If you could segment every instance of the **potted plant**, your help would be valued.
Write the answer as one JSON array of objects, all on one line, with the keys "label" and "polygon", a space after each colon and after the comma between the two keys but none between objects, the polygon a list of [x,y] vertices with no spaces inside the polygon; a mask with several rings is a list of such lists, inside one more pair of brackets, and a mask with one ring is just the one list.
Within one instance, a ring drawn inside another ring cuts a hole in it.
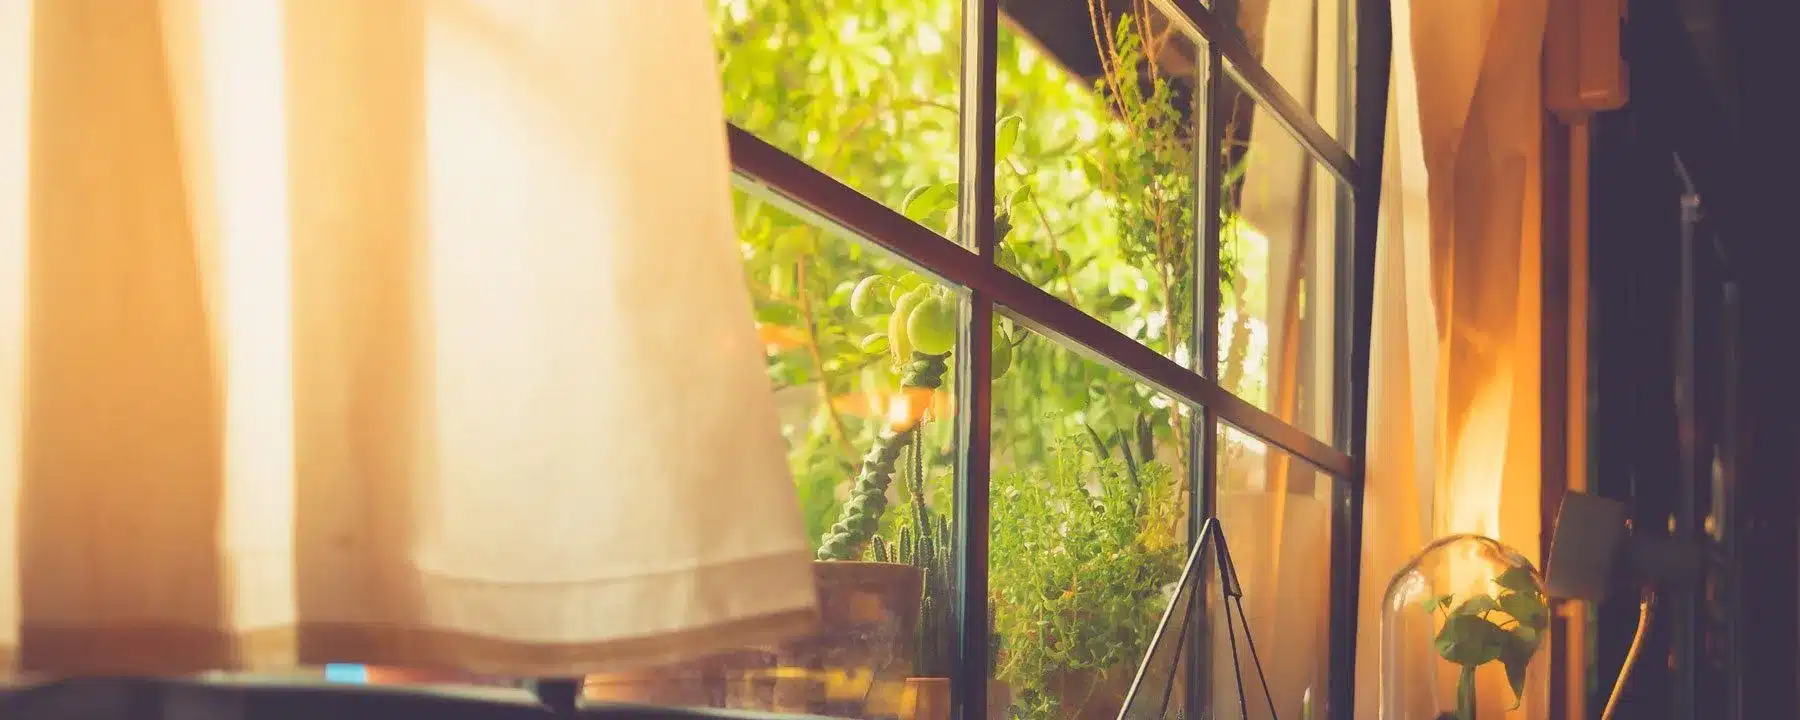
[{"label": "potted plant", "polygon": [[1014,718],[1083,718],[1116,716],[1133,671],[1154,634],[1170,583],[1178,578],[1183,560],[1180,526],[1184,511],[1178,482],[1163,463],[1124,451],[1129,460],[1109,458],[1104,447],[1066,439],[1056,446],[1046,467],[997,474],[993,481],[994,504],[1007,508],[1007,516],[993,524],[991,556],[1006,559],[989,569],[997,630],[1003,642],[996,674],[1010,684],[1017,697],[1007,716]]},{"label": "potted plant", "polygon": [[954,566],[954,539],[948,518],[932,510],[926,503],[921,469],[916,463],[906,477],[907,512],[894,543],[875,537],[871,545],[875,561],[904,563],[918,569],[923,579],[923,591],[919,608],[911,666],[911,676],[907,678],[901,705],[901,717],[905,720],[947,720],[950,716],[950,679],[955,663]]},{"label": "potted plant", "polygon": [[1540,576],[1521,554],[1491,538],[1459,534],[1431,543],[1394,575],[1382,602],[1382,717],[1475,720],[1508,716],[1521,712],[1531,717],[1542,711],[1548,663],[1535,662],[1549,630],[1550,612]]},{"label": "potted plant", "polygon": [[[953,543],[947,519],[931,511],[925,501],[924,483],[928,450],[923,434],[933,418],[934,400],[943,390],[957,331],[957,298],[952,292],[909,272],[897,277],[873,274],[856,283],[850,299],[851,312],[880,329],[860,341],[864,352],[887,354],[899,379],[898,390],[872,448],[866,453],[837,519],[821,537],[815,566],[822,616],[821,633],[783,648],[780,663],[819,668],[864,668],[873,671],[872,684],[915,677],[913,697],[947,708]],[[997,329],[992,372],[998,377],[1010,366],[1010,338]],[[905,475],[902,491],[909,510],[899,523],[887,518],[895,478]],[[912,204],[939,203],[938,213],[954,202],[954,192],[929,194],[921,189]],[[827,701],[806,704],[814,712],[856,712],[867,710]],[[873,688],[849,703],[877,704],[887,694]],[[898,530],[894,543],[876,537],[886,524]]]}]

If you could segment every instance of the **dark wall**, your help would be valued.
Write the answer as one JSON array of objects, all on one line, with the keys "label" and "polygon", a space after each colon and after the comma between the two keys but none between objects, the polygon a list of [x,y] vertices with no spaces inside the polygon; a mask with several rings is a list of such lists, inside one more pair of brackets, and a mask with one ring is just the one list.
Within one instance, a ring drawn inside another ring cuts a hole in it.
[{"label": "dark wall", "polygon": [[[1629,502],[1638,529],[1666,530],[1672,518],[1678,534],[1706,548],[1710,559],[1706,582],[1664,592],[1619,717],[1636,718],[1800,717],[1798,648],[1800,643],[1800,408],[1800,273],[1800,177],[1795,138],[1800,136],[1800,49],[1792,4],[1727,0],[1639,0],[1632,2],[1625,43],[1631,76],[1631,103],[1625,110],[1598,118],[1594,126],[1591,193],[1592,342],[1591,455],[1597,492]],[[1598,609],[1596,679],[1588,704],[1597,717],[1636,625],[1637,599],[1626,593]],[[1684,222],[1683,203],[1688,191],[1695,215]]]},{"label": "dark wall", "polygon": [[[1658,529],[1677,509],[1681,463],[1674,392],[1682,190],[1668,146],[1647,130],[1637,113],[1621,111],[1596,119],[1592,146],[1590,348],[1594,371],[1591,379],[1590,426],[1593,491],[1628,503],[1635,527]],[[1650,719],[1684,717],[1670,712],[1674,702],[1674,677],[1668,662],[1673,626],[1667,613],[1653,628],[1621,709],[1622,717]],[[1639,597],[1631,588],[1623,588],[1600,606],[1597,627],[1597,693],[1587,704],[1597,715],[1634,635]]]},{"label": "dark wall", "polygon": [[1800,717],[1795,695],[1800,685],[1795,649],[1800,640],[1800,591],[1795,569],[1800,566],[1800,497],[1795,494],[1800,475],[1800,313],[1800,172],[1800,38],[1795,32],[1800,13],[1795,3],[1734,0],[1721,4],[1738,77],[1734,99],[1739,125],[1737,166],[1731,190],[1744,200],[1727,228],[1745,280],[1745,362],[1743,382],[1747,419],[1742,500],[1751,510],[1744,557],[1747,586],[1743,614],[1755,637],[1745,671],[1746,704],[1760,710],[1766,701],[1770,717]]}]

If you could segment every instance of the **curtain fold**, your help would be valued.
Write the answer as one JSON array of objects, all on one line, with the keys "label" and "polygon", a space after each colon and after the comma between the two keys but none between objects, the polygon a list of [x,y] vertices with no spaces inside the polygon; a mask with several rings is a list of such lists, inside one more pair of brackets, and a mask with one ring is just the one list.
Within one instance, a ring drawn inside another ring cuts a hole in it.
[{"label": "curtain fold", "polygon": [[0,0],[0,588],[0,672],[162,673],[344,661],[522,675],[575,674],[665,660],[802,632],[814,622],[812,571],[732,231],[720,97],[709,24],[702,4],[486,0]]},{"label": "curtain fold", "polygon": [[[1540,557],[1540,241],[1542,89],[1540,59],[1546,1],[1454,3],[1396,0],[1393,10],[1394,60],[1390,91],[1373,330],[1358,666],[1357,718],[1379,716],[1381,599],[1392,574],[1429,541],[1459,532],[1493,536],[1531,558]],[[1478,691],[1495,712],[1511,706],[1509,688]],[[1506,716],[1528,717],[1529,703]]]}]

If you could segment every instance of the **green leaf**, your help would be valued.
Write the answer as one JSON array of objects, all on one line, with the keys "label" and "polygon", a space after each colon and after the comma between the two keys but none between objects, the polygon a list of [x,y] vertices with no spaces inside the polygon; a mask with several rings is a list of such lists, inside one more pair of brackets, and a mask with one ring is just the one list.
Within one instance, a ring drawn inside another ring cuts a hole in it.
[{"label": "green leaf", "polygon": [[1136,301],[1132,297],[1125,295],[1118,295],[1108,298],[1102,305],[1102,310],[1108,312],[1115,312],[1124,310],[1134,305]]},{"label": "green leaf", "polygon": [[1515,592],[1535,594],[1539,592],[1538,585],[1532,571],[1528,568],[1522,566],[1509,568],[1493,581],[1501,587]]},{"label": "green leaf", "polygon": [[757,321],[765,324],[792,327],[798,327],[804,324],[801,314],[797,308],[791,305],[776,303],[768,303],[756,308],[755,315]]},{"label": "green leaf", "polygon": [[1029,185],[1022,184],[1019,187],[1008,193],[1001,207],[1007,212],[1014,214],[1018,214],[1022,206],[1026,205],[1031,190]]},{"label": "green leaf", "polygon": [[1467,599],[1453,611],[1452,615],[1476,615],[1501,609],[1501,607],[1493,597],[1488,595],[1476,595]]},{"label": "green leaf", "polygon": [[1012,272],[1018,274],[1020,270],[1020,263],[1016,252],[1009,246],[1003,245],[996,249],[997,261],[1002,268]]},{"label": "green leaf", "polygon": [[1503,665],[1515,698],[1514,710],[1522,704],[1525,681],[1529,664],[1538,647],[1540,635],[1534,630],[1522,626],[1507,634],[1502,644],[1499,658]]},{"label": "green leaf", "polygon": [[775,236],[771,244],[772,251],[779,257],[786,258],[815,254],[817,250],[814,231],[810,227],[797,225],[788,227]]},{"label": "green leaf", "polygon": [[1434,644],[1440,656],[1449,661],[1461,665],[1472,667],[1491,662],[1500,656],[1509,635],[1490,622],[1475,615],[1455,614],[1448,619],[1435,638]]},{"label": "green leaf", "polygon": [[1082,172],[1090,184],[1097,186],[1101,185],[1103,180],[1104,175],[1098,164],[1091,158],[1085,155],[1080,155],[1078,159]]},{"label": "green leaf", "polygon": [[1007,158],[1010,154],[1019,136],[1022,125],[1022,118],[1015,115],[1009,115],[1000,119],[997,123],[995,141],[995,157],[997,161]]},{"label": "green leaf", "polygon": [[1499,603],[1502,610],[1517,620],[1523,626],[1541,631],[1548,623],[1548,609],[1540,596],[1534,593],[1509,593],[1499,597]]},{"label": "green leaf", "polygon": [[944,211],[957,201],[958,183],[945,183],[914,188],[901,203],[902,214],[913,220],[922,224]]},{"label": "green leaf", "polygon": [[873,353],[878,353],[885,352],[888,347],[888,338],[886,333],[875,333],[866,336],[860,340],[859,347],[866,352]]},{"label": "green leaf", "polygon": [[1453,594],[1445,594],[1426,598],[1420,601],[1420,607],[1427,612],[1435,612],[1440,609],[1445,609],[1449,607],[1453,600]]}]

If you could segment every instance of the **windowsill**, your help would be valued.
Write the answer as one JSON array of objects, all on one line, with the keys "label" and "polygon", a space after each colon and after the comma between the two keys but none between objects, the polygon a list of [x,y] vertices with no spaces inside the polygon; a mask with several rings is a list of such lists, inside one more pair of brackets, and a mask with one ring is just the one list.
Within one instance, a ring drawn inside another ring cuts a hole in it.
[{"label": "windowsill", "polygon": [[[0,690],[0,717],[15,720],[291,720],[329,717],[338,720],[393,720],[397,718],[428,717],[439,720],[535,720],[554,717],[530,692],[522,689],[450,685],[386,686],[331,683],[320,680],[233,676],[214,679],[139,679],[81,678]],[[583,706],[580,717],[611,720],[694,719],[745,720],[803,719],[815,717],[712,709],[676,709],[626,704],[592,704]]]}]

